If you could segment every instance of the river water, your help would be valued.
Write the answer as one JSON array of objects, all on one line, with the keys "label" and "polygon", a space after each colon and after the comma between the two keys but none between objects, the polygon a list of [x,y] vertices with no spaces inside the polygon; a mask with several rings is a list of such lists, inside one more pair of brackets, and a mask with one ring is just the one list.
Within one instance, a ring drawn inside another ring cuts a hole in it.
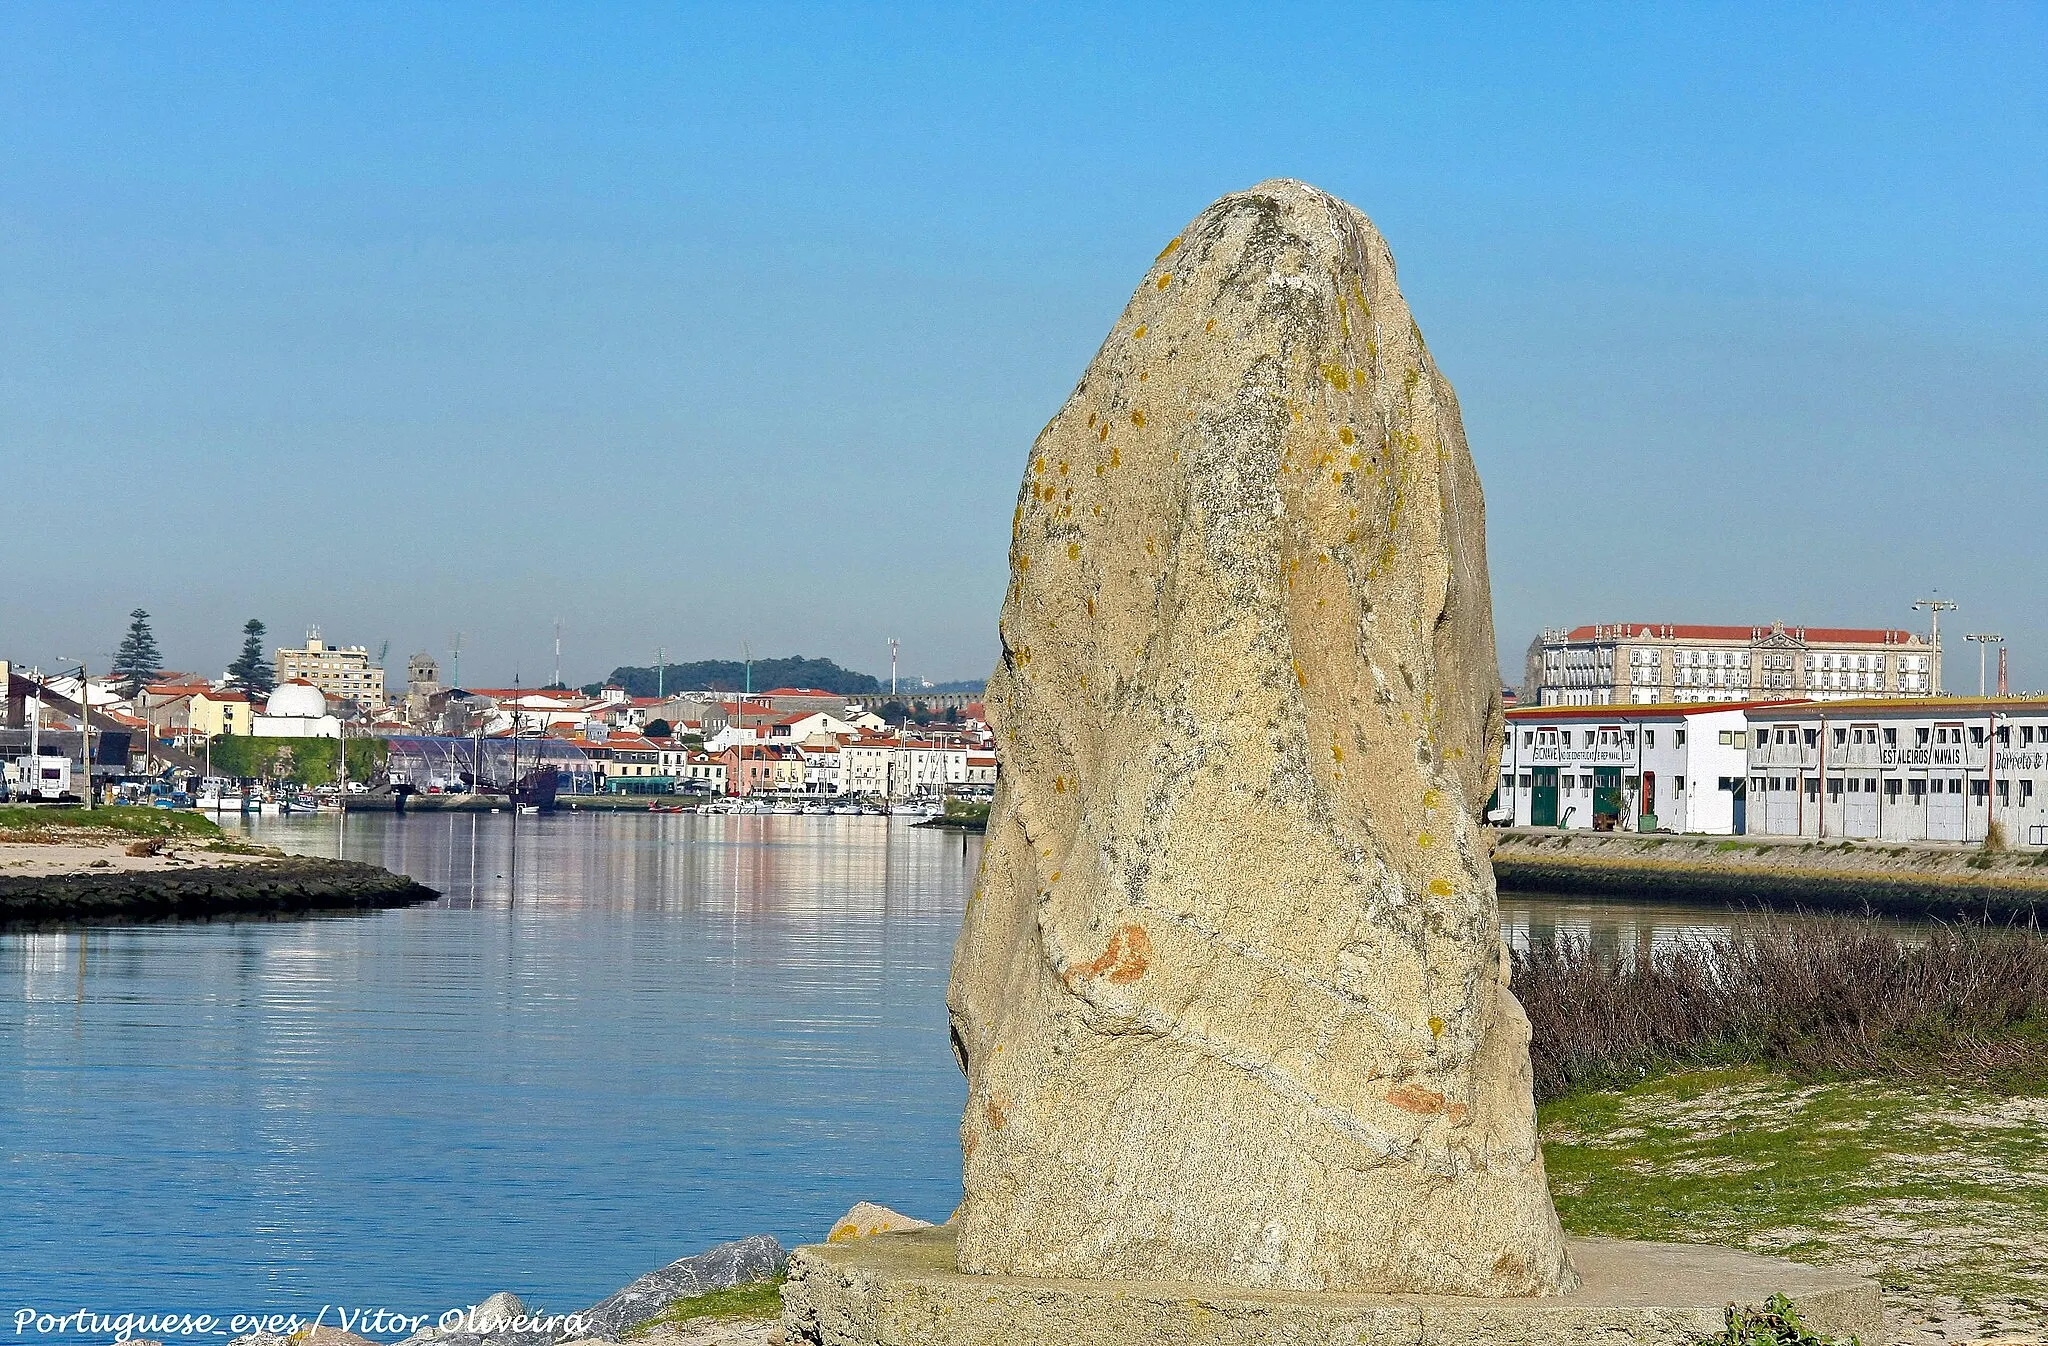
[{"label": "river water", "polygon": [[[816,1239],[854,1200],[871,1199],[938,1221],[959,1199],[957,1120],[965,1092],[949,1051],[942,995],[954,936],[980,855],[980,840],[880,818],[567,814],[516,819],[508,815],[364,815],[251,821],[256,837],[293,851],[374,860],[443,892],[434,905],[368,915],[0,934],[0,1328],[21,1309],[306,1314],[334,1304],[430,1315],[505,1288],[558,1312],[584,1307],[645,1270],[719,1241],[765,1230],[789,1244]],[[1563,931],[1622,945],[1724,926],[1717,910],[1506,897],[1502,920],[1512,939]]]}]

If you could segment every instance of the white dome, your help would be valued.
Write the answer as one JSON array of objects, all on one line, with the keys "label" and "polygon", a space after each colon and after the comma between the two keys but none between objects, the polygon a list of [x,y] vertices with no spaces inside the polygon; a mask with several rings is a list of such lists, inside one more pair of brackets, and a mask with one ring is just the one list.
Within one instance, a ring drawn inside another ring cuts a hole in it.
[{"label": "white dome", "polygon": [[271,717],[289,717],[316,718],[326,714],[325,698],[318,688],[301,681],[292,681],[277,686],[268,697],[265,714]]}]

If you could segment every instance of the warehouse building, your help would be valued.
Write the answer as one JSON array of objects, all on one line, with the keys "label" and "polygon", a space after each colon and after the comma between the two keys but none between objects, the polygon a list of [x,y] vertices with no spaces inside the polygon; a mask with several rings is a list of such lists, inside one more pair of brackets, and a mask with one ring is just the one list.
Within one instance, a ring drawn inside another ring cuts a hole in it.
[{"label": "warehouse building", "polygon": [[2048,698],[1926,698],[1749,707],[1743,712],[1749,729],[1747,830],[1752,835],[1920,842],[1982,843],[1995,823],[2009,845],[2035,847],[2048,846]]}]

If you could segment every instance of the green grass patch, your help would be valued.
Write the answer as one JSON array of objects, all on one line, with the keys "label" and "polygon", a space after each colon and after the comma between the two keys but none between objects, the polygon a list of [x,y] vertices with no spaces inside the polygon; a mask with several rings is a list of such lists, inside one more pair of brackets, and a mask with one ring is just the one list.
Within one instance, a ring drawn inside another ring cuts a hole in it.
[{"label": "green grass patch", "polygon": [[673,1299],[658,1315],[632,1328],[625,1336],[629,1340],[642,1338],[663,1327],[703,1321],[773,1319],[781,1313],[780,1289],[784,1278],[779,1275],[772,1279],[747,1283],[699,1295]]},{"label": "green grass patch", "polygon": [[88,811],[81,807],[0,807],[0,839],[23,841],[61,838],[66,832],[93,831],[145,838],[165,836],[215,840],[223,835],[215,822],[200,814],[184,811],[125,805],[101,807]]},{"label": "green grass patch", "polygon": [[2048,1329],[2048,1268],[2037,1255],[2033,1234],[2048,1221],[2048,1098],[1860,1079],[1813,1082],[1754,1065],[1653,1077],[1625,1089],[1569,1094],[1540,1106],[1546,1164],[1561,1220],[1572,1233],[1679,1242],[1708,1242],[1809,1261],[1881,1265],[1886,1286],[1911,1300],[1953,1295],[1967,1307],[1992,1306],[2002,1319]]}]

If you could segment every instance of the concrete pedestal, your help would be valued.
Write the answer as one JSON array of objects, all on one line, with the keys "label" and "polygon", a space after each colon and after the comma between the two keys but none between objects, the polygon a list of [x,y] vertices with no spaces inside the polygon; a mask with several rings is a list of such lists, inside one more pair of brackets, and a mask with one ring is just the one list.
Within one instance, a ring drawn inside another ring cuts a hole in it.
[{"label": "concrete pedestal", "polygon": [[783,1321],[791,1346],[1142,1346],[1188,1343],[1221,1346],[1689,1346],[1721,1330],[1727,1304],[1758,1305],[1774,1293],[1785,1293],[1817,1331],[1874,1345],[1886,1341],[1877,1284],[1854,1274],[1703,1246],[1572,1239],[1569,1252],[1584,1284],[1569,1296],[1516,1300],[1271,1291],[1185,1284],[969,1275],[956,1270],[952,1230],[941,1227],[797,1249],[788,1264]]}]

